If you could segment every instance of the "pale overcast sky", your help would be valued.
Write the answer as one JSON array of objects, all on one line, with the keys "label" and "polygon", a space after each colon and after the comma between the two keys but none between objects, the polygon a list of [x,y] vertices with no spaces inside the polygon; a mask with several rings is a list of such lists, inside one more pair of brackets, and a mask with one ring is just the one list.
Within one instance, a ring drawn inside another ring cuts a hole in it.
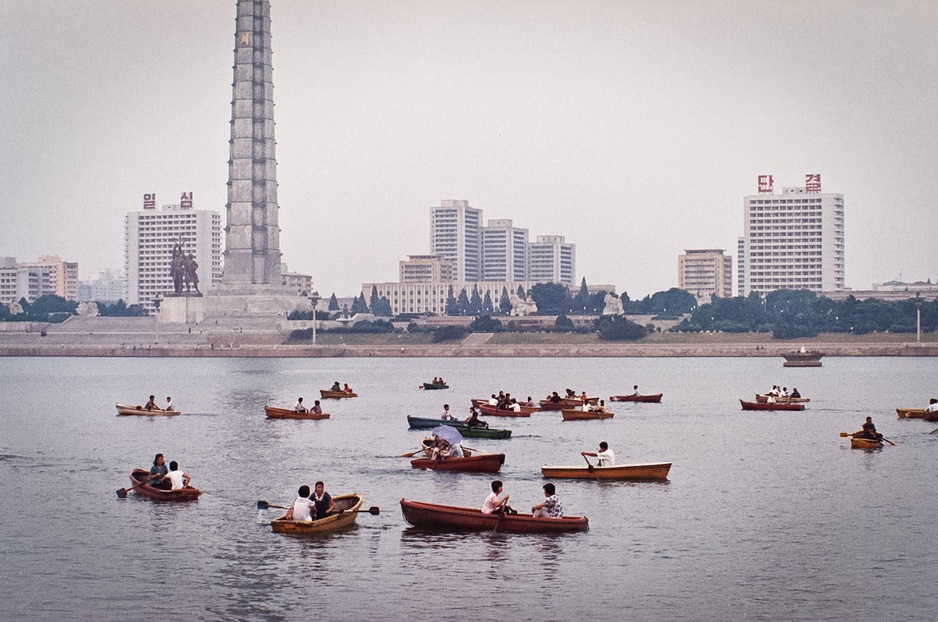
[{"label": "pale overcast sky", "polygon": [[[889,279],[938,281],[938,172],[938,1],[693,0],[355,1],[271,0],[282,257],[291,270],[310,273],[320,294],[353,294],[367,281],[396,281],[400,259],[429,252],[429,208],[444,199],[466,199],[488,219],[509,218],[535,236],[560,233],[577,246],[577,280],[612,284],[636,298],[677,285],[677,256],[688,248],[723,248],[733,255],[742,230],[743,196],[755,193],[758,174],[773,174],[776,188],[803,185],[805,173],[820,173],[824,191],[845,195],[847,287],[863,288]],[[157,192],[158,203],[177,203],[181,192],[192,191],[196,208],[225,211],[235,9],[235,0],[5,0],[0,4],[2,89],[0,93],[0,255],[27,261],[48,253],[79,262],[82,278],[123,266],[125,212],[141,209],[143,193]]]}]

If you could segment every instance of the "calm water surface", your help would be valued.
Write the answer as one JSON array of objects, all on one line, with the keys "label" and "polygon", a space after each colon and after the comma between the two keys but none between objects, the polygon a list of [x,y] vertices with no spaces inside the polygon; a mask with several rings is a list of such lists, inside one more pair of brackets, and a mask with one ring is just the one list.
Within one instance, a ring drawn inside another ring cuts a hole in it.
[{"label": "calm water surface", "polygon": [[[374,620],[470,619],[475,620],[933,620],[938,618],[938,596],[932,576],[938,557],[936,470],[934,424],[896,418],[895,406],[920,407],[938,392],[938,359],[828,358],[820,369],[784,369],[781,359],[687,359],[366,359],[286,360],[0,359],[0,620]],[[512,440],[472,440],[469,445],[508,454],[500,477],[518,509],[541,501],[541,464],[580,464],[580,452],[607,440],[622,462],[673,461],[667,483],[556,482],[567,513],[589,516],[590,532],[560,536],[425,533],[408,527],[398,507],[401,498],[479,507],[489,490],[490,476],[414,471],[400,454],[416,449],[422,434],[407,429],[405,414],[437,416],[445,401],[462,414],[472,398],[502,389],[537,398],[568,387],[608,398],[638,383],[644,392],[664,392],[663,404],[613,404],[614,420],[562,423],[559,413],[537,413],[529,419],[489,419],[496,426],[514,429]],[[271,533],[268,523],[277,513],[256,510],[257,499],[287,505],[299,485],[321,479],[333,494],[361,492],[366,506],[380,505],[381,516],[360,515],[356,527],[342,533],[304,540]],[[197,503],[168,505],[114,495],[133,467],[148,467],[156,451],[176,460],[204,493]],[[333,418],[323,421],[267,421],[264,404],[291,406],[300,394],[308,402],[335,380],[352,384],[361,398],[323,402]],[[802,414],[741,412],[738,401],[775,384],[797,387],[813,400]],[[143,403],[150,394],[171,395],[185,414],[174,418],[115,417],[114,402]],[[868,414],[896,445],[871,452],[852,450],[838,432],[856,430]],[[441,374],[452,384],[449,391],[421,391],[417,385]]]}]

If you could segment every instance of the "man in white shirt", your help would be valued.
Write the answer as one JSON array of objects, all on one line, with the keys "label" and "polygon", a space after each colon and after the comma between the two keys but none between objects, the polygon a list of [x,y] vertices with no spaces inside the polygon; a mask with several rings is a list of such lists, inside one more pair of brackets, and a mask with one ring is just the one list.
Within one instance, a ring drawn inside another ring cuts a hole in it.
[{"label": "man in white shirt", "polygon": [[306,413],[307,409],[303,403],[303,397],[299,397],[297,402],[294,408],[294,412],[299,413]]},{"label": "man in white shirt", "polygon": [[189,486],[191,480],[190,476],[179,469],[177,461],[171,461],[169,466],[170,470],[165,477],[169,479],[171,483],[171,489],[174,490],[180,489]]},{"label": "man in white shirt", "polygon": [[934,398],[930,398],[929,405],[924,409],[925,414],[926,413],[938,412],[938,399]]},{"label": "man in white shirt", "polygon": [[608,448],[607,442],[603,441],[599,443],[599,452],[588,452],[584,451],[580,454],[584,456],[596,457],[598,458],[598,462],[597,466],[613,466],[615,463],[615,455],[613,451]]},{"label": "man in white shirt", "polygon": [[298,496],[289,509],[286,516],[287,520],[302,521],[310,521],[314,520],[315,510],[315,502],[310,499],[310,489],[308,485],[302,485],[298,490]]},{"label": "man in white shirt", "polygon": [[167,396],[166,400],[168,401],[164,410],[168,412],[174,411],[174,405],[173,405],[171,396]]}]

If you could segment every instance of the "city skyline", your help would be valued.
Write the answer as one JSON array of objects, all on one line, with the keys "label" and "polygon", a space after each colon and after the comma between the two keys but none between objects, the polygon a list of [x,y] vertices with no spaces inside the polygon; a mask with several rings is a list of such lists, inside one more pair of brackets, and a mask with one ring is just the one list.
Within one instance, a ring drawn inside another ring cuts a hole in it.
[{"label": "city skyline", "polygon": [[[447,6],[429,2],[331,3],[272,0],[273,78],[276,111],[281,251],[290,269],[312,274],[315,288],[324,294],[357,292],[363,282],[393,281],[406,254],[430,252],[425,209],[445,199],[464,199],[491,218],[512,218],[529,228],[560,234],[577,243],[577,280],[613,284],[634,299],[676,286],[675,258],[688,248],[734,248],[743,230],[743,197],[755,193],[757,175],[773,174],[777,188],[802,186],[805,174],[821,174],[824,191],[845,195],[846,287],[865,289],[876,281],[937,279],[930,232],[938,230],[938,212],[927,204],[938,190],[930,165],[938,155],[938,122],[932,112],[938,99],[938,50],[933,42],[938,6],[914,1],[861,6],[846,2],[686,2],[480,3]],[[0,107],[7,147],[0,159],[5,191],[0,199],[0,255],[23,257],[54,254],[79,263],[83,277],[123,265],[123,216],[153,191],[160,205],[173,202],[178,188],[192,190],[197,209],[223,211],[226,201],[234,0],[194,3],[179,0],[145,3],[10,0],[1,10],[10,26],[0,58],[9,75]]]}]

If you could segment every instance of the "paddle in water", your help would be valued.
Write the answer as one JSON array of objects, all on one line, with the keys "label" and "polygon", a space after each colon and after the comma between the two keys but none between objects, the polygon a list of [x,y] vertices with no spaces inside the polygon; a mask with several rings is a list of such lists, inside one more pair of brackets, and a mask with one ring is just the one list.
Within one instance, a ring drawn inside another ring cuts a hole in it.
[{"label": "paddle in water", "polygon": [[126,498],[128,492],[137,488],[145,483],[145,481],[141,481],[131,487],[118,489],[116,492],[118,498]]}]

